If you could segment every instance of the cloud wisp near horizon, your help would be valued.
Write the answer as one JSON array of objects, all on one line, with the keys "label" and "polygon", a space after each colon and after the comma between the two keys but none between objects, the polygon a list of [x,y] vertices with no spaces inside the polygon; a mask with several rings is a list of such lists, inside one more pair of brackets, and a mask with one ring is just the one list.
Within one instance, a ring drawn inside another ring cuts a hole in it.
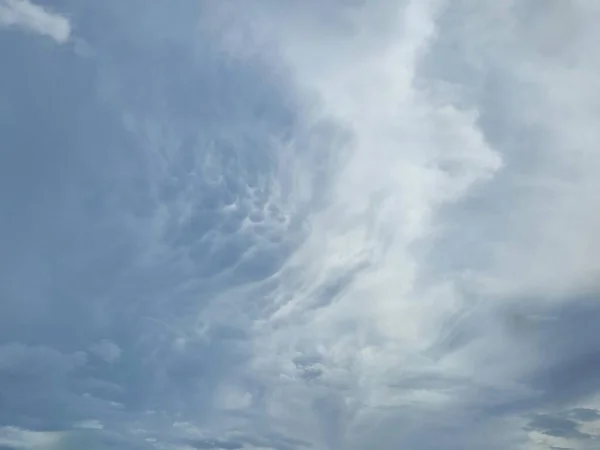
[{"label": "cloud wisp near horizon", "polygon": [[594,48],[600,36],[600,4],[590,0],[506,0],[499,2],[429,0],[225,1],[124,2],[0,0],[0,249],[0,449],[67,450],[71,449],[438,450],[505,450],[594,450],[600,443],[600,286],[600,129],[600,58]]}]

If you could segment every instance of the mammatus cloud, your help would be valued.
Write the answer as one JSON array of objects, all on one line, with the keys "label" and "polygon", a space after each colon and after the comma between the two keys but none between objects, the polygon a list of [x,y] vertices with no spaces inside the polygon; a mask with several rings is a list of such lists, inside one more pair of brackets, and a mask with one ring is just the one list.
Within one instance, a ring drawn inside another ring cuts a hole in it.
[{"label": "mammatus cloud", "polygon": [[47,36],[62,44],[68,40],[71,32],[71,27],[69,21],[66,17],[50,11],[39,5],[32,3],[28,0],[2,0],[0,3],[0,27],[18,27],[28,31]]},{"label": "mammatus cloud", "polygon": [[60,62],[34,80],[18,70],[47,64],[45,56],[25,49],[13,55],[19,62],[0,72],[2,95],[20,108],[1,110],[0,130],[13,151],[0,153],[0,199],[11,218],[0,220],[0,231],[14,257],[0,256],[0,375],[0,445],[22,448],[54,429],[50,448],[362,450],[597,449],[600,400],[598,273],[600,269],[598,116],[600,59],[595,55],[600,9],[595,2],[436,0],[347,2],[342,0],[294,2],[262,1],[93,3],[72,1],[68,9],[95,58],[54,53]]},{"label": "mammatus cloud", "polygon": [[[489,417],[490,430],[461,431],[456,414],[466,420],[487,402],[490,409],[503,397],[529,398],[537,388],[525,380],[540,370],[530,358],[543,358],[544,349],[523,333],[546,334],[536,310],[558,321],[555,301],[567,308],[580,293],[597,292],[596,278],[600,268],[596,225],[598,221],[597,178],[600,160],[595,144],[600,138],[592,124],[597,119],[596,102],[598,59],[585,57],[599,12],[592,2],[507,2],[491,5],[469,2],[416,1],[412,2],[370,2],[362,6],[333,2],[320,9],[311,3],[289,9],[256,2],[239,13],[224,7],[219,13],[236,17],[268,56],[285,61],[300,97],[315,100],[307,107],[309,120],[328,119],[351,137],[337,146],[325,146],[320,151],[345,164],[329,168],[335,181],[325,194],[325,205],[310,217],[310,233],[280,272],[281,279],[255,325],[256,352],[253,370],[262,371],[272,387],[273,418],[294,429],[304,417],[304,433],[322,435],[320,445],[329,448],[365,448],[376,438],[380,448],[438,448],[445,440],[439,437],[452,429],[456,448],[527,445],[519,426],[512,435],[500,430],[508,425],[503,415]],[[226,50],[246,59],[249,39],[237,40],[221,30]],[[562,43],[552,49],[547,40]]]}]

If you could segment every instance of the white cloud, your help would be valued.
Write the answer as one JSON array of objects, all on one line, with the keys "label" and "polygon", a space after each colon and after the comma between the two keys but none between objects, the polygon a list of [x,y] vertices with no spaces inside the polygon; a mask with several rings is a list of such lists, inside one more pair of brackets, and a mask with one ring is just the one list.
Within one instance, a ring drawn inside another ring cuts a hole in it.
[{"label": "white cloud", "polygon": [[58,432],[40,432],[27,430],[14,427],[0,427],[0,446],[4,446],[17,449],[43,450],[47,450],[54,447],[60,440],[63,434]]},{"label": "white cloud", "polygon": [[[175,20],[164,28],[178,29],[167,39],[155,30],[166,23],[158,19],[180,7],[148,6],[148,16],[130,6],[111,6],[109,17],[136,16],[137,24],[110,36],[111,45],[96,43],[102,100],[126,119],[128,140],[139,138],[140,157],[130,169],[119,153],[110,169],[136,180],[130,204],[119,185],[114,191],[127,213],[107,221],[131,228],[132,257],[96,258],[99,246],[81,247],[104,294],[85,296],[96,332],[113,330],[120,345],[106,339],[74,354],[20,346],[0,346],[0,374],[42,374],[53,363],[55,397],[43,393],[24,403],[20,396],[37,392],[22,383],[10,398],[13,408],[34,403],[40,417],[37,399],[50,398],[50,412],[72,385],[81,399],[68,407],[68,424],[132,435],[134,440],[198,438],[196,447],[241,442],[248,448],[389,449],[403,448],[463,450],[574,446],[573,439],[526,428],[535,409],[596,390],[594,382],[569,387],[569,364],[580,369],[579,380],[595,378],[593,320],[582,324],[582,313],[564,314],[575,293],[594,289],[600,267],[598,117],[597,7],[592,2],[375,0],[367,2],[336,0],[222,2],[203,2],[204,16],[229,54],[221,67],[211,57],[189,63],[188,30]],[[281,121],[265,113],[277,89],[260,91],[256,79],[289,87],[281,101],[294,110]],[[278,272],[254,276],[260,256],[290,252]],[[36,28],[12,11],[29,3],[1,0],[3,23]],[[100,438],[101,433],[78,431],[66,437],[75,443]],[[105,283],[101,272],[115,260],[124,262]],[[576,424],[592,436],[599,425],[590,421]],[[120,58],[124,49],[135,50],[139,58]],[[67,346],[88,340],[56,338]],[[152,70],[176,63],[181,70]],[[43,330],[56,330],[55,321],[49,319]],[[65,279],[72,279],[72,264],[65,269]],[[570,332],[581,325],[583,338]],[[156,410],[136,415],[137,407]],[[223,109],[225,118],[210,115]],[[53,38],[67,40],[68,31]]]},{"label": "white cloud", "polygon": [[36,33],[50,37],[59,43],[63,43],[67,41],[71,33],[71,26],[67,18],[59,14],[47,10],[42,6],[32,3],[28,0],[0,0],[0,27],[18,27]]},{"label": "white cloud", "polygon": [[[549,295],[565,300],[575,293],[592,288],[600,269],[599,209],[600,137],[597,130],[600,62],[593,52],[599,8],[590,1],[501,3],[423,1],[419,0],[355,4],[302,2],[302,7],[255,2],[236,13],[225,5],[215,15],[234,17],[235,31],[244,30],[245,39],[235,39],[235,32],[221,29],[227,51],[243,59],[259,55],[291,75],[307,124],[329,122],[351,139],[320,148],[325,160],[345,163],[328,167],[332,188],[319,194],[320,206],[309,219],[307,238],[275,278],[278,287],[268,295],[256,323],[253,371],[268,380],[271,418],[301,434],[319,434],[329,448],[350,448],[361,427],[407,408],[417,414],[436,411],[444,421],[461,408],[461,387],[450,380],[457,376],[474,389],[490,386],[515,396],[524,391],[516,382],[535,366],[530,357],[534,350],[509,328],[499,310],[525,294],[539,303]],[[455,354],[443,352],[439,360],[430,358],[429,348],[447,340],[443,325],[469,314],[476,304],[485,323],[472,324],[483,339]],[[417,389],[394,384],[407,373],[435,375],[446,381],[440,389]],[[497,94],[485,86],[494,76],[506,91],[501,108],[491,111],[484,99]],[[320,414],[314,404],[325,391],[338,396],[336,414]],[[475,257],[460,270],[439,270],[439,257],[464,261],[471,251]],[[311,381],[293,359],[309,354],[316,362]],[[444,255],[436,254],[436,244],[454,238],[460,250]],[[316,421],[337,416],[334,435],[327,437]],[[459,69],[471,72],[471,77],[448,82]],[[449,54],[442,39],[454,40],[454,54]],[[291,145],[308,142],[306,136],[298,134]],[[505,121],[485,124],[491,114]],[[411,437],[408,431],[391,448]],[[310,180],[310,170],[295,176]],[[420,428],[410,417],[407,428]],[[516,349],[508,360],[504,357],[512,346]],[[550,39],[560,42],[560,46],[549,45]]]},{"label": "white cloud", "polygon": [[96,419],[88,419],[90,420],[85,420],[77,423],[73,426],[76,428],[84,429],[97,430],[102,430],[104,427],[102,423]]}]

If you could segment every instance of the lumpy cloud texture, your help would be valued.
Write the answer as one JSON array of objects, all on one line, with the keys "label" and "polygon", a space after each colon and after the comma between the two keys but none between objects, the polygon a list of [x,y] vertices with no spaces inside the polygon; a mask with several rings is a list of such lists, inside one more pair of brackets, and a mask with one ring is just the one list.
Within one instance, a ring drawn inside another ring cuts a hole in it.
[{"label": "lumpy cloud texture", "polygon": [[600,447],[600,126],[600,3],[592,0],[434,0],[178,1],[0,0],[0,449],[281,450],[592,450]]}]

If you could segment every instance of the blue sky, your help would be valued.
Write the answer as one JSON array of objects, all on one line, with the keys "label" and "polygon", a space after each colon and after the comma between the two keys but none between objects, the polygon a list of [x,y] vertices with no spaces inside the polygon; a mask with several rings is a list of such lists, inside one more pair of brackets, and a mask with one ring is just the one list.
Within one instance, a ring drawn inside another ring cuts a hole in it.
[{"label": "blue sky", "polygon": [[0,0],[0,450],[72,450],[76,449],[431,450],[589,450],[600,446],[600,311],[598,277],[600,273],[600,107],[600,3],[590,0],[511,0],[484,2],[474,0],[176,1]]}]

